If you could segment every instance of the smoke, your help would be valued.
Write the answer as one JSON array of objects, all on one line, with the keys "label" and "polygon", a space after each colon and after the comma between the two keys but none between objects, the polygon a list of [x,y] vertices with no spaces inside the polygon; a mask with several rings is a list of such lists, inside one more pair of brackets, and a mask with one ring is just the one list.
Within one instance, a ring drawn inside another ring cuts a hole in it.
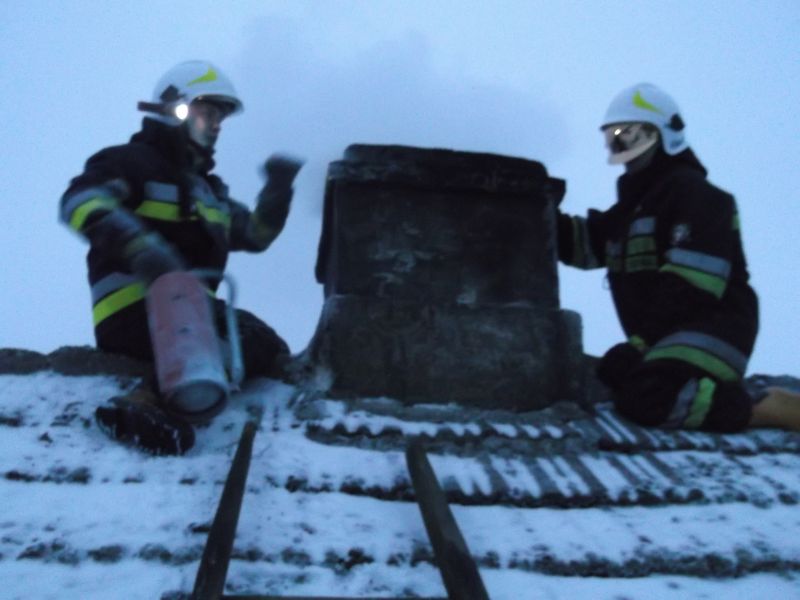
[{"label": "smoke", "polygon": [[296,20],[272,17],[259,20],[252,25],[239,62],[227,70],[245,104],[245,113],[225,123],[218,154],[218,171],[229,182],[233,194],[246,202],[255,196],[262,180],[255,176],[258,166],[272,152],[281,151],[302,157],[307,161],[296,182],[292,211],[285,230],[265,256],[232,258],[232,269],[243,274],[241,304],[272,324],[296,352],[303,348],[312,335],[322,305],[322,292],[313,277],[327,164],[341,157],[345,148],[352,143],[397,144],[516,155],[534,159],[551,158],[565,151],[562,120],[554,109],[532,95],[484,81],[471,81],[462,74],[436,65],[433,49],[422,34],[411,32],[350,52],[338,49],[334,58],[327,56]]},{"label": "smoke", "polygon": [[246,105],[246,130],[243,126],[237,146],[264,156],[272,149],[283,149],[305,157],[309,161],[304,174],[314,190],[318,210],[327,163],[340,157],[347,146],[353,143],[398,144],[517,155],[540,160],[564,153],[564,125],[555,108],[526,92],[502,87],[491,82],[471,81],[461,73],[435,64],[434,53],[426,37],[414,32],[378,42],[355,53],[336,52],[336,60],[324,55],[322,49],[306,36],[299,22],[283,18],[263,18],[254,23],[233,77]]}]

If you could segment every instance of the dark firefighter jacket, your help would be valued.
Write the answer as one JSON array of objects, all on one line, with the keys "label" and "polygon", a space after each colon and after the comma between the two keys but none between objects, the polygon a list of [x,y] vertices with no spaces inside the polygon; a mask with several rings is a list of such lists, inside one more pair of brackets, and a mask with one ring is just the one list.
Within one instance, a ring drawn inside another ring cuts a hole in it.
[{"label": "dark firefighter jacket", "polygon": [[738,214],[733,196],[706,181],[706,170],[688,148],[674,157],[660,152],[650,166],[641,172],[621,176],[618,181],[618,202],[605,212],[590,210],[586,218],[559,214],[559,257],[564,263],[583,268],[606,267],[613,300],[625,334],[635,343],[646,347],[645,360],[676,359],[698,366],[721,381],[735,381],[743,376],[753,347],[758,327],[758,304],[756,295],[748,283],[749,278],[740,235]]},{"label": "dark firefighter jacket", "polygon": [[[260,224],[254,214],[243,205],[231,199],[222,180],[208,173],[214,165],[209,154],[201,167],[191,166],[197,162],[189,150],[184,131],[178,127],[171,127],[145,117],[141,131],[132,136],[129,143],[104,149],[88,159],[83,173],[72,180],[61,200],[59,218],[72,229],[88,239],[90,246],[87,258],[93,306],[93,321],[96,329],[119,312],[142,301],[145,295],[145,285],[133,275],[123,251],[126,242],[149,232],[157,232],[178,252],[189,269],[224,270],[230,250],[262,251],[277,235]],[[219,280],[211,280],[208,285],[215,290]]]}]

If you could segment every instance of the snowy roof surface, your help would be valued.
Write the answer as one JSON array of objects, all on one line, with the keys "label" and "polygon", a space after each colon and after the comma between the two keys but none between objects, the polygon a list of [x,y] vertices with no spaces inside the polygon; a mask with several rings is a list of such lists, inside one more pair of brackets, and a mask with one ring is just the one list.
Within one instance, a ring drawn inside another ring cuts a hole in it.
[{"label": "snowy roof surface", "polygon": [[225,593],[285,596],[398,597],[445,597],[403,455],[407,440],[419,435],[492,599],[800,597],[800,435],[767,430],[731,435],[645,430],[625,422],[602,403],[593,413],[567,403],[536,413],[516,414],[438,405],[404,407],[387,398],[343,402],[272,380],[253,381],[209,427],[199,430],[196,447],[182,458],[151,457],[108,440],[93,423],[93,407],[132,385],[136,370],[106,362],[89,350],[77,350],[64,361],[28,353],[0,352],[0,577],[2,598],[177,598],[192,589],[210,525],[244,423],[263,405]]}]

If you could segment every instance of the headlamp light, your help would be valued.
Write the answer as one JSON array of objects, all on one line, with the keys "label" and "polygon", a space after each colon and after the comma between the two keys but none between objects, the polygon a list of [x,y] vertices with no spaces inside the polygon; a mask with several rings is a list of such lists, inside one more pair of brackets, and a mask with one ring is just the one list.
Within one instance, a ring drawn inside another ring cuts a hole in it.
[{"label": "headlamp light", "polygon": [[189,105],[185,103],[180,103],[174,107],[174,114],[179,120],[184,121],[188,117],[189,111]]}]

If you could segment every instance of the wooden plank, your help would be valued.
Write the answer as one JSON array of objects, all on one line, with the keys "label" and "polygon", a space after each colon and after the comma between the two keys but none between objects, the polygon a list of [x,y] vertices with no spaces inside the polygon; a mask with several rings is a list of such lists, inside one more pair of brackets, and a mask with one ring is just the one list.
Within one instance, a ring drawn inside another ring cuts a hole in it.
[{"label": "wooden plank", "polygon": [[244,426],[237,449],[226,480],[221,497],[200,563],[191,600],[218,600],[222,597],[242,502],[252,453],[253,439],[258,425],[249,420]]},{"label": "wooden plank", "polygon": [[421,598],[417,597],[409,598],[366,597],[351,598],[343,597],[331,597],[287,596],[282,596],[242,595],[224,595],[221,600],[449,600],[445,598]]},{"label": "wooden plank", "polygon": [[406,450],[406,461],[425,526],[434,551],[435,558],[450,600],[490,600],[476,564],[471,555],[448,504],[420,441],[415,438],[409,444]]}]

